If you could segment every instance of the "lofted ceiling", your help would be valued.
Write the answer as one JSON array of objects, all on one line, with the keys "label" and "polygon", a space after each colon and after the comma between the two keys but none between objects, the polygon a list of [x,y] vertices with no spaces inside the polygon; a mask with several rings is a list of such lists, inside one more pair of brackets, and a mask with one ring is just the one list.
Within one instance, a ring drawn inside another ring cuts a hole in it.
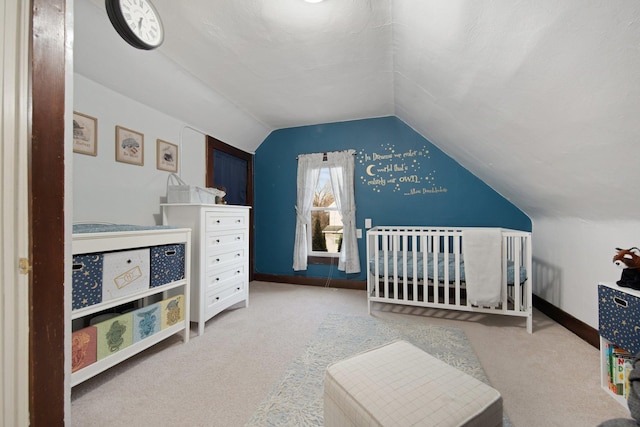
[{"label": "lofted ceiling", "polygon": [[179,119],[243,150],[254,151],[273,129],[395,115],[534,218],[539,217],[575,217],[590,221],[639,219],[640,201],[636,187],[640,172],[634,149],[640,146],[640,2],[636,0],[328,0],[313,5],[300,0],[153,0],[165,24],[165,43],[152,52],[132,49],[111,29],[102,0],[74,0],[74,72]]}]

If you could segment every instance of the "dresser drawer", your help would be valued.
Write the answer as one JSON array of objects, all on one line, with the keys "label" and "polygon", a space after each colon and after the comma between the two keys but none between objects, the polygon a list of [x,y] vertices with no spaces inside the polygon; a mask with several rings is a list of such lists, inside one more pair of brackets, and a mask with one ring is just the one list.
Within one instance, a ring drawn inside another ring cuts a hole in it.
[{"label": "dresser drawer", "polygon": [[221,303],[237,294],[244,293],[246,285],[244,278],[237,278],[239,279],[232,280],[218,288],[218,289],[206,292],[205,309],[207,312],[215,310],[217,304]]},{"label": "dresser drawer", "polygon": [[603,285],[598,285],[599,307],[599,332],[602,337],[633,354],[640,352],[640,297]]},{"label": "dresser drawer", "polygon": [[246,230],[242,229],[237,230],[232,230],[211,232],[206,234],[206,247],[208,252],[215,251],[219,248],[223,247],[227,245],[241,244],[247,241],[246,234]]},{"label": "dresser drawer", "polygon": [[239,212],[207,212],[205,216],[205,226],[207,232],[219,229],[240,228],[247,227],[248,216]]},{"label": "dresser drawer", "polygon": [[241,263],[226,269],[222,269],[211,272],[207,277],[206,282],[206,292],[213,291],[218,287],[225,284],[227,281],[236,277],[244,277],[245,273],[245,267],[244,263]]},{"label": "dresser drawer", "polygon": [[245,249],[240,247],[239,249],[229,252],[209,254],[206,257],[206,267],[207,271],[213,271],[210,269],[216,268],[225,263],[244,260],[246,256]]}]

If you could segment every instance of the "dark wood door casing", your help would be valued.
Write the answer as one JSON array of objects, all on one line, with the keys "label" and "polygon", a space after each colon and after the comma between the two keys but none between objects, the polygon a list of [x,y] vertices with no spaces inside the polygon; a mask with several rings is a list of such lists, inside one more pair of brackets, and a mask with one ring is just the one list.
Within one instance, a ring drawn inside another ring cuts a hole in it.
[{"label": "dark wood door casing", "polygon": [[241,159],[247,161],[247,205],[252,207],[249,211],[249,281],[253,280],[254,268],[254,196],[253,173],[253,155],[223,142],[210,136],[207,136],[206,149],[206,187],[215,187],[214,176],[215,165],[214,162],[214,151],[218,150],[227,154]]},{"label": "dark wood door casing", "polygon": [[30,303],[29,326],[29,404],[30,426],[64,426],[65,328],[64,282],[65,278],[64,177],[65,83],[65,0],[32,0],[31,58],[32,63],[31,119],[30,123],[31,139],[29,153],[29,179],[30,203],[29,212],[30,258],[32,265],[29,294]]}]

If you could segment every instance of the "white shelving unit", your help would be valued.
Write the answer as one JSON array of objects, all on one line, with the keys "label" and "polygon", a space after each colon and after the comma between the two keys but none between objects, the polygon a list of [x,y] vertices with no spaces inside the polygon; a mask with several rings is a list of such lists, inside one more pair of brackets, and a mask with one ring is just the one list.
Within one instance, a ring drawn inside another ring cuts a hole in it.
[{"label": "white shelving unit", "polygon": [[127,347],[72,373],[70,383],[72,387],[112,367],[134,355],[177,333],[181,333],[184,344],[189,341],[189,330],[190,265],[191,230],[187,228],[154,228],[128,231],[110,231],[73,234],[72,252],[74,256],[79,255],[126,250],[176,244],[184,244],[185,248],[184,256],[185,262],[183,279],[140,291],[129,295],[74,310],[70,313],[72,320],[88,317],[102,311],[127,304],[136,301],[141,301],[143,306],[147,305],[147,301],[155,296],[159,296],[163,299],[180,294],[184,294],[184,320],[159,331]]},{"label": "white shelving unit", "polygon": [[605,392],[627,409],[628,405],[625,396],[618,395],[609,389],[609,374],[606,350],[607,344],[614,344],[619,347],[634,354],[638,351],[640,340],[640,334],[636,333],[640,325],[640,291],[621,287],[614,283],[600,282],[598,286],[599,302],[600,365],[601,369],[601,386]]}]

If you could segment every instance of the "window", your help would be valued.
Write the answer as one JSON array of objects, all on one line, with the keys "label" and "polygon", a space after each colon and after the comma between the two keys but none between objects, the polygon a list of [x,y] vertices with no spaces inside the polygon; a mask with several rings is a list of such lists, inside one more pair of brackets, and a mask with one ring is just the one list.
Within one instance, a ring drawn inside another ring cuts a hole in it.
[{"label": "window", "polygon": [[298,155],[296,214],[296,224],[293,267],[294,271],[307,270],[308,256],[338,257],[338,270],[348,273],[360,273],[360,266],[355,225],[354,168],[354,149],[337,152]]},{"label": "window", "polygon": [[311,227],[307,228],[308,238],[308,256],[330,256],[337,257],[340,253],[343,234],[343,226],[340,214],[335,201],[334,193],[330,178],[330,168],[321,168],[317,185],[316,184],[310,215],[310,221]]}]

